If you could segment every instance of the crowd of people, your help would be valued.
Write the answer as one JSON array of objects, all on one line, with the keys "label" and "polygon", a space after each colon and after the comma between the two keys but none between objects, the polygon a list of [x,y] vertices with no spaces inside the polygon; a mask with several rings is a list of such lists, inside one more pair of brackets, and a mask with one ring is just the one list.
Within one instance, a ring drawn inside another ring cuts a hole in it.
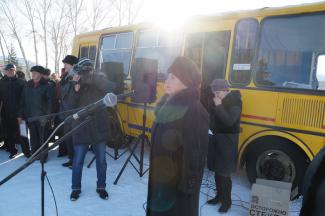
[{"label": "crowd of people", "polygon": [[[230,209],[232,204],[231,197],[232,184],[231,175],[236,169],[240,119],[242,107],[241,95],[239,91],[230,91],[227,80],[219,79],[214,80],[208,85],[209,97],[206,104],[201,102],[200,93],[202,79],[200,71],[194,62],[185,57],[177,57],[168,69],[167,78],[164,85],[165,95],[158,101],[155,111],[155,119],[151,131],[151,147],[146,216],[177,216],[182,215],[197,216],[201,183],[205,166],[215,173],[216,195],[206,203],[213,205],[220,203],[219,212],[224,213]],[[20,144],[23,152],[27,158],[41,148],[42,143],[48,136],[51,130],[69,115],[67,111],[86,106],[102,98],[108,92],[113,92],[116,85],[100,73],[94,73],[94,64],[88,59],[80,59],[68,54],[62,61],[64,65],[59,80],[50,70],[39,65],[34,66],[30,69],[32,76],[29,81],[25,81],[23,76],[16,73],[16,66],[12,64],[7,64],[4,69],[4,76],[0,81],[0,96],[1,118],[4,144],[1,148],[6,149],[9,153],[9,158],[14,158],[17,154],[16,144]],[[59,146],[58,157],[68,155],[69,160],[62,166],[72,168],[72,190],[70,197],[71,201],[77,201],[82,191],[82,173],[85,156],[90,145],[96,157],[97,184],[96,191],[100,198],[107,200],[109,196],[106,190],[106,174],[107,168],[105,151],[109,127],[108,113],[104,111],[93,114],[89,119],[89,123],[66,140],[64,144]],[[83,119],[78,119],[64,124],[63,134],[80,125]],[[20,125],[26,122],[30,133],[30,140],[20,135]],[[52,113],[62,113],[55,118],[50,120],[45,117],[31,122],[31,118],[50,114]],[[304,211],[312,206],[309,202],[304,201]],[[40,160],[47,162],[47,155]],[[310,197],[315,195],[306,192]]]}]

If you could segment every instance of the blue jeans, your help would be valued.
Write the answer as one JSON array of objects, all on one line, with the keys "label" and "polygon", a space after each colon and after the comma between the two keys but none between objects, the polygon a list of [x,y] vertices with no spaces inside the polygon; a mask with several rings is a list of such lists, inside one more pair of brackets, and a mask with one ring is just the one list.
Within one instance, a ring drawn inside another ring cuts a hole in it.
[{"label": "blue jeans", "polygon": [[[81,184],[82,172],[85,156],[88,150],[88,145],[81,145],[75,144],[73,145],[74,151],[72,170],[72,189],[75,190],[81,189]],[[97,181],[97,189],[105,189],[106,185],[106,173],[107,167],[105,151],[106,149],[106,143],[102,142],[92,146],[96,157],[96,161]]]}]

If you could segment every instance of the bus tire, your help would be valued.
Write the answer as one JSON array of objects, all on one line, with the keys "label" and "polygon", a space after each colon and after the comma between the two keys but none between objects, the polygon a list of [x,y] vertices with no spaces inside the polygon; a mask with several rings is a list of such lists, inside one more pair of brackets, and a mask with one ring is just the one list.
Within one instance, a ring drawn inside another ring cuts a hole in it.
[{"label": "bus tire", "polygon": [[290,141],[280,137],[267,137],[254,141],[248,148],[246,159],[246,171],[248,178],[251,183],[255,183],[256,178],[261,178],[265,179],[281,181],[292,182],[292,186],[291,199],[295,199],[300,195],[305,171],[309,163],[309,159],[308,158],[303,151],[296,146]]}]

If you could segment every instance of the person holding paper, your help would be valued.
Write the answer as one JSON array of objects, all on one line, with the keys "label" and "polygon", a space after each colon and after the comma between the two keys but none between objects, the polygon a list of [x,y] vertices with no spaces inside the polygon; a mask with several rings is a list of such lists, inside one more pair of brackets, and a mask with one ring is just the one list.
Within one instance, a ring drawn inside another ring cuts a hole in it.
[{"label": "person holding paper", "polygon": [[8,145],[8,149],[10,154],[9,159],[13,158],[17,155],[18,151],[15,146],[16,142],[17,143],[21,144],[22,150],[26,157],[30,157],[30,152],[29,147],[28,140],[22,138],[20,134],[19,123],[18,125],[17,116],[20,102],[25,82],[24,80],[18,78],[16,74],[16,66],[12,64],[7,64],[4,69],[5,75],[0,81],[0,100],[2,104],[2,108],[1,112],[2,118],[2,122],[5,138],[4,142]]}]

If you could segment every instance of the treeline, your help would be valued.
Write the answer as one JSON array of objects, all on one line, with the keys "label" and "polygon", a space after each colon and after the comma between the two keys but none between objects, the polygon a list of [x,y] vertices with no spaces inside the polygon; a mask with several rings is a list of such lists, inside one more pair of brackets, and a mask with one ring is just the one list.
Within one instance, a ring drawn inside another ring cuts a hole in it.
[{"label": "treeline", "polygon": [[[18,48],[24,60],[26,70],[26,74],[29,78],[29,70],[30,66],[28,60],[48,67],[52,66],[55,72],[59,71],[60,60],[67,54],[71,52],[72,40],[75,35],[85,32],[100,29],[106,27],[131,24],[135,21],[140,12],[143,0],[0,0],[0,47],[4,62],[6,62],[6,58],[11,52],[11,44]],[[40,63],[40,56],[45,60]]]}]

